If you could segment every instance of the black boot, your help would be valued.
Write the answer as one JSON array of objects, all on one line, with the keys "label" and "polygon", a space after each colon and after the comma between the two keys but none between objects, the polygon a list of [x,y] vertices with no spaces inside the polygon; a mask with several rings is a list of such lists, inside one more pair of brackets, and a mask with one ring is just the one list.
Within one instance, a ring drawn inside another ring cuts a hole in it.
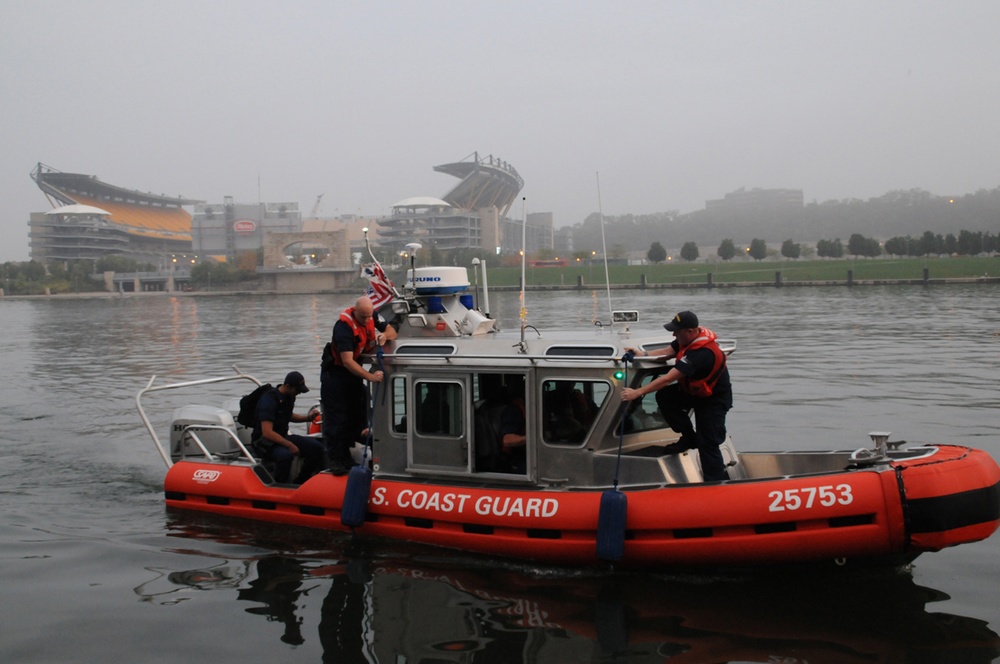
[{"label": "black boot", "polygon": [[697,448],[696,435],[693,431],[692,433],[688,433],[682,434],[678,441],[672,444],[665,445],[663,448],[663,454],[678,454],[693,449]]}]

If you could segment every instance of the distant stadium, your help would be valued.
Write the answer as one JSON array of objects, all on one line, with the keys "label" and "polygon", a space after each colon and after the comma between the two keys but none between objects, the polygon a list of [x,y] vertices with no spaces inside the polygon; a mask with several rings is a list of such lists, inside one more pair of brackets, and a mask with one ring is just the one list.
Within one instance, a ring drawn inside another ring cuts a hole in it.
[{"label": "distant stadium", "polygon": [[203,202],[198,200],[134,191],[106,183],[91,175],[62,172],[39,162],[31,177],[53,206],[49,212],[31,214],[29,239],[32,259],[45,263],[81,259],[98,259],[107,255],[123,255],[141,262],[163,265],[177,255],[187,256],[192,250],[192,216],[182,207]]},{"label": "distant stadium", "polygon": [[[572,251],[571,234],[553,231],[553,213],[529,213],[525,220],[509,218],[525,182],[511,164],[495,157],[473,153],[463,160],[433,167],[435,171],[458,177],[459,182],[441,198],[423,195],[403,199],[392,206],[392,215],[376,218],[323,220],[316,218],[321,195],[306,221],[294,202],[239,204],[227,195],[221,203],[136,191],[104,182],[93,175],[65,173],[39,162],[30,175],[54,209],[30,214],[29,239],[31,258],[43,263],[96,259],[115,254],[163,269],[208,260],[230,260],[249,251],[264,251],[264,269],[318,267],[342,269],[345,260],[350,267],[350,252],[341,257],[339,244],[349,241],[351,252],[364,252],[364,237],[352,227],[373,226],[374,243],[394,256],[402,255],[411,241],[440,250],[484,249],[490,254],[516,255],[523,248],[527,254],[552,248],[565,255]],[[336,239],[328,233],[343,229],[346,239]],[[319,241],[338,244],[313,250]]]},{"label": "distant stadium", "polygon": [[433,170],[459,178],[460,182],[441,198],[418,196],[403,199],[392,206],[392,215],[377,220],[379,245],[393,252],[404,252],[407,244],[413,242],[443,250],[455,249],[482,248],[498,252],[504,247],[505,223],[509,223],[508,215],[525,182],[512,165],[491,155],[482,157],[476,152],[464,160],[437,166]]}]

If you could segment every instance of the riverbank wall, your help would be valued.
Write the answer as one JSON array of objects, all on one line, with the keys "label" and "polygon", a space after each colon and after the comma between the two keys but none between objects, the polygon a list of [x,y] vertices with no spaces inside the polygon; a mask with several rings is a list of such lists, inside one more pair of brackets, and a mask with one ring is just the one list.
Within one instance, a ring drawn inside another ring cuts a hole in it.
[{"label": "riverbank wall", "polygon": [[[890,279],[855,279],[849,275],[845,280],[791,281],[782,279],[781,274],[777,272],[773,281],[714,282],[710,273],[704,281],[676,283],[651,283],[643,279],[636,283],[614,283],[609,285],[584,282],[580,280],[573,284],[529,284],[524,287],[525,292],[613,290],[617,291],[640,290],[692,290],[768,288],[817,288],[840,287],[893,286],[897,285],[930,287],[963,284],[978,284],[991,285],[1000,284],[1000,276],[944,278]],[[236,288],[183,291],[163,291],[58,293],[27,295],[5,295],[0,289],[0,302],[7,301],[35,299],[47,300],[93,298],[98,299],[116,299],[129,298],[282,295],[290,294],[279,290]],[[305,294],[353,295],[364,291],[365,284],[356,286],[294,293]],[[521,285],[490,286],[490,292],[517,292],[521,290]]]}]

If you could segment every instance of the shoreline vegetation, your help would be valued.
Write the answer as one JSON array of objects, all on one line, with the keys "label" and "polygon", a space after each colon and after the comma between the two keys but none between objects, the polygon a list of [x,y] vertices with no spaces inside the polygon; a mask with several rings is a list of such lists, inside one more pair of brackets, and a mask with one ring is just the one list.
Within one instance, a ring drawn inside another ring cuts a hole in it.
[{"label": "shoreline vegetation", "polygon": [[[612,290],[715,289],[755,287],[759,288],[904,285],[924,286],[966,283],[1000,284],[1000,255],[970,257],[918,258],[886,258],[746,261],[676,262],[636,265],[611,264],[607,266],[608,281]],[[561,267],[525,267],[525,291],[564,290],[590,291],[608,288],[605,278],[605,264],[600,261],[588,261]],[[179,291],[108,292],[104,291],[0,296],[0,300],[22,299],[105,298],[176,295],[185,296],[267,294],[278,294],[278,291],[262,290],[255,280],[215,288]],[[516,291],[521,289],[521,267],[487,266],[490,291]],[[363,292],[368,283],[359,278],[351,286],[313,292],[344,294]],[[400,287],[403,281],[405,269],[388,268],[388,276]],[[476,273],[469,265],[470,291],[476,288]]]}]

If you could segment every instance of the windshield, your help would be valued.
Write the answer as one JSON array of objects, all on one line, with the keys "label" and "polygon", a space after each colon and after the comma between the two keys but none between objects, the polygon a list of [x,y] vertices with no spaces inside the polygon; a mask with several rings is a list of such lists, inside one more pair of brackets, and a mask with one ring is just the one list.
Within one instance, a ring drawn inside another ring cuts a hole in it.
[{"label": "windshield", "polygon": [[[626,414],[623,433],[630,434],[665,428],[667,425],[656,403],[656,392],[651,392],[646,394],[640,399],[630,403]],[[655,372],[644,375],[633,387],[639,388],[646,385],[659,376],[662,372]]]}]

